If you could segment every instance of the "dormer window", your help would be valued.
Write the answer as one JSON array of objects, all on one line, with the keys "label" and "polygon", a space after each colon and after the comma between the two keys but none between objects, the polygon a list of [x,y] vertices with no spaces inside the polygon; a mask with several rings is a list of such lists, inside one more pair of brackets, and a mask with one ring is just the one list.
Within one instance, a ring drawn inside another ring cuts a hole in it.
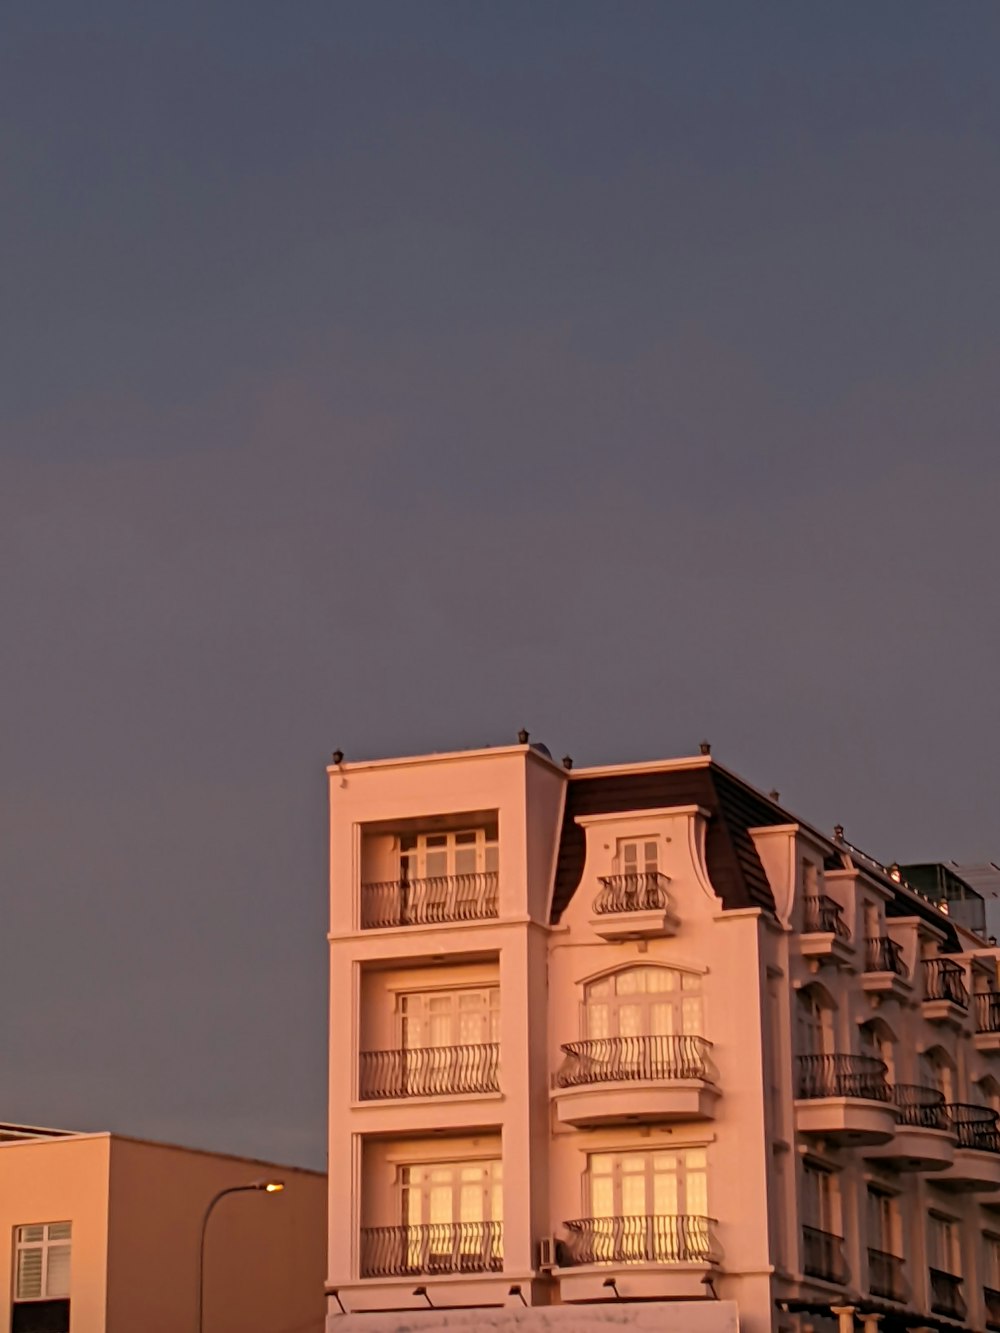
[{"label": "dormer window", "polygon": [[657,839],[648,838],[637,840],[618,840],[617,852],[614,862],[614,874],[634,876],[659,873],[659,845]]}]

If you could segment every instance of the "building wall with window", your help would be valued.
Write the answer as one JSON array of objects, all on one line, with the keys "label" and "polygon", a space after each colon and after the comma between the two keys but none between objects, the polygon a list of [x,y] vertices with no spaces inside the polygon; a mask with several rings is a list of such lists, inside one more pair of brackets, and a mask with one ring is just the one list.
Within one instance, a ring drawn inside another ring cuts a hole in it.
[{"label": "building wall with window", "polygon": [[68,1135],[0,1142],[0,1231],[9,1241],[0,1247],[0,1327],[19,1333],[180,1333],[196,1328],[199,1234],[205,1207],[218,1190],[271,1175],[284,1180],[285,1190],[271,1196],[256,1192],[227,1195],[213,1212],[205,1244],[205,1328],[216,1333],[281,1333],[282,1329],[319,1333],[324,1323],[324,1296],[326,1179],[322,1174],[109,1135]]},{"label": "building wall with window", "polygon": [[744,1330],[834,1328],[836,1309],[952,1328],[1000,1328],[1000,1015],[996,949],[963,929],[892,869],[805,824],[708,757],[571,772],[528,744],[493,750],[334,766],[330,771],[331,853],[330,1193],[328,1278],[330,1333],[341,1319],[394,1311],[489,1308],[518,1311],[609,1302],[638,1314],[737,1303]]}]

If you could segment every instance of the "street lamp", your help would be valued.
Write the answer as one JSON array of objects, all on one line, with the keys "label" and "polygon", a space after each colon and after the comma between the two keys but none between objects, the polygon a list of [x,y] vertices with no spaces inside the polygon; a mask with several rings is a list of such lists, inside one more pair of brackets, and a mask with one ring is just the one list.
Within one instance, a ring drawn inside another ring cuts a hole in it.
[{"label": "street lamp", "polygon": [[274,1194],[284,1190],[284,1182],[275,1180],[260,1180],[246,1184],[228,1187],[221,1190],[211,1199],[204,1213],[201,1224],[198,1265],[198,1288],[197,1333],[203,1333],[204,1300],[204,1273],[205,1245],[207,1226],[212,1212],[221,1199],[230,1194],[250,1191]]}]

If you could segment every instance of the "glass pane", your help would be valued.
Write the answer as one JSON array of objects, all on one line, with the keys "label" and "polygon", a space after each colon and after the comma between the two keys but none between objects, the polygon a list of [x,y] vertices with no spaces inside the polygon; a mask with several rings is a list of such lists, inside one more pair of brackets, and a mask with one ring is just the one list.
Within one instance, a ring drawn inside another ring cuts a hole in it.
[{"label": "glass pane", "polygon": [[654,841],[648,841],[644,843],[644,868],[647,873],[655,873],[658,868],[658,844]]},{"label": "glass pane", "polygon": [[634,1036],[642,1034],[642,1021],[643,1007],[636,1005],[630,1004],[620,1006],[618,1010],[618,1035],[623,1036]]},{"label": "glass pane", "polygon": [[600,1218],[611,1217],[615,1215],[613,1188],[611,1176],[604,1175],[591,1178],[591,1215]]},{"label": "glass pane", "polygon": [[[653,1212],[659,1216],[675,1216],[681,1212],[678,1195],[678,1178],[676,1173],[659,1172],[655,1174],[653,1180]],[[696,1211],[689,1208],[687,1211]]]},{"label": "glass pane", "polygon": [[646,1180],[644,1169],[641,1174],[624,1174],[621,1182],[622,1210],[622,1216],[642,1216],[647,1213]]},{"label": "glass pane", "polygon": [[42,1297],[42,1248],[38,1247],[19,1251],[18,1262],[16,1293],[18,1299],[32,1299]]},{"label": "glass pane", "polygon": [[477,852],[475,847],[468,847],[456,848],[454,874],[471,875],[477,873]]},{"label": "glass pane", "polygon": [[460,1213],[459,1220],[466,1222],[478,1222],[483,1220],[484,1206],[484,1192],[482,1182],[480,1181],[475,1184],[463,1184],[460,1193]]},{"label": "glass pane", "polygon": [[682,1000],[682,1024],[684,1033],[688,1035],[700,1035],[702,1028],[701,998],[689,997]]},{"label": "glass pane", "polygon": [[613,1168],[613,1156],[605,1154],[597,1154],[589,1157],[589,1168],[591,1176],[600,1175],[611,1175]]},{"label": "glass pane", "polygon": [[50,1246],[48,1253],[46,1289],[45,1295],[50,1298],[64,1297],[70,1295],[70,1245],[62,1245]]},{"label": "glass pane", "polygon": [[648,993],[659,993],[672,991],[676,988],[677,975],[673,970],[664,968],[643,969],[645,983],[644,988]]},{"label": "glass pane", "polygon": [[689,1172],[685,1176],[685,1213],[696,1216],[708,1216],[707,1197],[707,1176],[705,1172],[699,1171]]},{"label": "glass pane", "polygon": [[674,1033],[674,1008],[672,1004],[661,1002],[650,1005],[649,1013],[649,1035],[658,1036],[668,1036]]},{"label": "glass pane", "polygon": [[701,977],[694,973],[684,972],[680,974],[681,980],[681,988],[684,990],[700,990],[701,986]]},{"label": "glass pane", "polygon": [[27,1225],[18,1228],[18,1240],[21,1242],[39,1242],[43,1240],[45,1229],[43,1225]]},{"label": "glass pane", "polygon": [[498,871],[499,861],[499,856],[497,844],[488,844],[485,849],[484,866],[485,871],[489,873],[494,873]]},{"label": "glass pane", "polygon": [[586,1007],[586,1027],[588,1036],[593,1039],[603,1038],[610,1035],[609,1010],[608,1006],[603,1004],[597,1004]]},{"label": "glass pane", "polygon": [[428,851],[425,860],[425,876],[431,878],[448,875],[448,859],[446,851]]}]

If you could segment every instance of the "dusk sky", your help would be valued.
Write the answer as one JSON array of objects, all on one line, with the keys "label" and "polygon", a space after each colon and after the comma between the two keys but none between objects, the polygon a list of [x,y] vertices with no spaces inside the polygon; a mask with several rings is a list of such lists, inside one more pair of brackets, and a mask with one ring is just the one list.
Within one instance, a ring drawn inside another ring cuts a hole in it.
[{"label": "dusk sky", "polygon": [[581,765],[691,753],[707,737],[717,758],[824,830],[834,825],[881,859],[999,860],[1000,530],[1000,7],[995,0],[806,3],[604,0],[290,0],[7,0],[0,13],[0,894],[0,1119],[127,1133],[322,1166],[326,1091],[326,762],[337,745],[354,758],[512,742],[520,726]]}]

